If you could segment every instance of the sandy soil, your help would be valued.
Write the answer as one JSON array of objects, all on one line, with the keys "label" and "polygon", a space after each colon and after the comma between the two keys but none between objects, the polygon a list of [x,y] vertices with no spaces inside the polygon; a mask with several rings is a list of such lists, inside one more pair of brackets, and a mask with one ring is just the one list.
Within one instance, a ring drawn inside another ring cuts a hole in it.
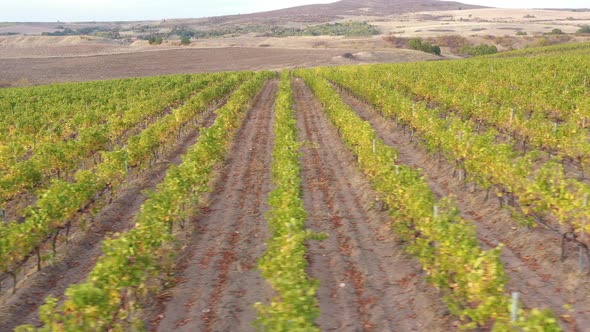
[{"label": "sandy soil", "polygon": [[494,35],[498,36],[509,35],[513,36],[520,31],[529,34],[538,34],[550,32],[554,28],[558,28],[567,33],[574,33],[583,25],[590,25],[590,12],[581,12],[550,10],[489,8],[487,9],[472,9],[456,11],[443,11],[419,12],[393,16],[384,19],[368,20],[373,24],[379,26],[384,33],[390,33],[402,37],[434,37],[443,35],[456,34],[464,36],[471,36]]},{"label": "sandy soil", "polygon": [[161,296],[164,300],[157,305],[156,313],[151,313],[146,324],[153,331],[254,331],[252,324],[257,315],[253,305],[257,302],[266,302],[272,295],[271,289],[255,266],[265,249],[265,239],[269,236],[264,214],[269,208],[266,202],[271,188],[271,157],[273,146],[273,116],[274,100],[278,87],[276,81],[269,81],[245,119],[245,123],[238,133],[231,149],[216,190],[211,197],[212,204],[195,221],[196,229],[192,241],[187,245],[177,274],[178,284]]},{"label": "sandy soil", "polygon": [[[477,228],[477,236],[484,248],[494,247],[500,243],[505,245],[501,257],[510,280],[505,289],[509,292],[518,291],[525,306],[532,307],[549,308],[559,315],[562,327],[568,331],[587,331],[590,327],[590,276],[577,272],[577,250],[570,248],[571,255],[564,263],[560,262],[560,242],[553,232],[546,229],[521,227],[510,217],[509,213],[501,208],[495,199],[486,200],[486,191],[477,189],[474,191],[461,180],[452,176],[453,168],[451,164],[431,156],[416,142],[410,142],[407,135],[391,121],[386,120],[371,107],[351,96],[341,92],[343,98],[364,120],[369,121],[378,132],[378,137],[382,139],[389,145],[399,150],[399,161],[404,164],[422,169],[431,189],[438,197],[454,196],[463,218],[474,221]],[[563,308],[564,304],[570,304],[574,310],[568,311]]]},{"label": "sandy soil", "polygon": [[[191,45],[185,46],[181,46],[178,40],[166,40],[160,45],[151,45],[145,40],[137,40],[133,42],[122,40],[117,40],[92,36],[81,35],[67,36],[19,36],[0,36],[0,59],[23,59],[76,57],[83,56],[110,55],[165,50],[188,49],[206,46],[202,41],[214,41],[219,39],[208,39],[194,40]],[[210,46],[213,47],[248,46],[246,43],[237,43],[225,43],[221,42],[218,46]],[[233,38],[220,38],[219,40],[231,40]],[[257,47],[259,44],[252,44],[251,47]]]},{"label": "sandy soil", "polygon": [[443,331],[452,329],[452,322],[435,290],[426,284],[418,262],[408,257],[397,239],[390,230],[390,220],[386,213],[373,208],[375,193],[370,189],[370,185],[354,167],[356,162],[339,138],[336,130],[323,113],[320,104],[303,81],[297,80],[294,84],[299,133],[304,142],[302,161],[303,201],[309,214],[307,225],[312,231],[328,233],[327,240],[310,242],[308,255],[310,276],[319,279],[318,298],[321,312],[317,323],[322,331]]},{"label": "sandy soil", "polygon": [[[512,21],[519,22],[555,21],[568,19],[572,21],[577,20],[590,20],[590,12],[587,11],[583,12],[559,10],[535,9],[530,9],[524,8],[520,9],[504,8],[483,8],[481,9],[470,9],[443,11],[423,12],[411,13],[404,16],[407,17],[422,17],[426,15],[437,16],[448,16],[458,20],[462,19],[467,20],[487,20],[501,22]],[[530,17],[524,17],[528,15]]]},{"label": "sandy soil", "polygon": [[25,58],[64,57],[105,54],[124,53],[137,51],[137,48],[129,47],[127,43],[110,39],[88,36],[22,36],[0,36],[0,59]]},{"label": "sandy soil", "polygon": [[[74,235],[72,240],[67,244],[63,244],[58,250],[63,256],[54,264],[44,267],[41,272],[35,274],[20,283],[15,295],[4,294],[0,311],[0,331],[11,331],[17,326],[23,324],[39,324],[37,313],[39,306],[43,304],[46,297],[50,295],[63,299],[65,290],[71,284],[83,281],[94,265],[98,257],[102,254],[101,247],[102,242],[108,235],[124,231],[132,227],[135,215],[147,197],[145,191],[154,189],[163,179],[169,166],[180,164],[182,155],[197,141],[199,130],[193,129],[185,133],[162,157],[155,165],[129,182],[121,193],[95,217],[88,230]],[[211,110],[202,117],[202,126],[210,126],[215,118],[215,113]]]}]

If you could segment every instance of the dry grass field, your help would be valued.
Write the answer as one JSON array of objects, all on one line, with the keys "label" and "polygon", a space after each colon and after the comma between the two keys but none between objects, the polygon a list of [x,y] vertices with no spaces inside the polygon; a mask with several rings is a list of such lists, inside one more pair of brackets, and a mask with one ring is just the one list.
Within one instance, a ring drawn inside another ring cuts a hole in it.
[{"label": "dry grass field", "polygon": [[371,23],[380,27],[384,33],[389,33],[407,37],[428,37],[452,34],[457,34],[467,36],[498,35],[514,35],[518,32],[533,34],[541,34],[550,32],[556,27],[567,33],[575,33],[581,26],[590,24],[590,12],[579,12],[555,10],[515,9],[485,8],[487,9],[474,9],[451,11],[418,12],[400,15],[390,19],[377,21]]}]

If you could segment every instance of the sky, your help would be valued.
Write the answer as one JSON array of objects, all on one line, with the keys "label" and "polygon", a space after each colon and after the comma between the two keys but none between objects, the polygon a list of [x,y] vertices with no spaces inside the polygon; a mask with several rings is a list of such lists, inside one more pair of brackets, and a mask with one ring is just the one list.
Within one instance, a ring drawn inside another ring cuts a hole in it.
[{"label": "sky", "polygon": [[[0,0],[0,22],[10,22],[103,21],[145,20],[157,20],[165,18],[190,18],[236,14],[243,14],[315,3],[327,3],[334,2],[334,0],[253,0],[249,1],[229,0],[90,0]],[[470,0],[462,1],[458,2],[496,7],[515,8],[590,8],[590,1],[586,0]]]}]

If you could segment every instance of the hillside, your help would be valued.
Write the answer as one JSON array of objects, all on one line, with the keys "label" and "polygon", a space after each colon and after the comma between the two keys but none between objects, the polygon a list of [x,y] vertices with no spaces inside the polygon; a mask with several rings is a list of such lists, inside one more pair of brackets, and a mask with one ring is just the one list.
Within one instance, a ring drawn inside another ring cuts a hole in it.
[{"label": "hillside", "polygon": [[217,23],[227,24],[251,23],[254,21],[264,21],[264,23],[283,23],[287,21],[307,23],[323,23],[346,17],[355,16],[383,16],[400,14],[423,11],[432,11],[455,10],[485,8],[481,6],[470,5],[452,1],[424,0],[413,1],[409,0],[367,0],[363,1],[347,0],[342,0],[328,4],[321,4],[300,6],[265,12],[242,15],[234,15],[217,17],[208,19]]}]

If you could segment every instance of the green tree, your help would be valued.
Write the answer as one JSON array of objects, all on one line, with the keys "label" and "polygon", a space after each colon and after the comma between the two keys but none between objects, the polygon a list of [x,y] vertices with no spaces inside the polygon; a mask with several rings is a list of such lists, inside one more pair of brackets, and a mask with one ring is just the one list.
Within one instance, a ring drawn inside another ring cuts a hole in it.
[{"label": "green tree", "polygon": [[441,50],[439,46],[437,45],[433,45],[432,48],[433,52],[435,55],[439,55],[440,57],[441,53]]},{"label": "green tree", "polygon": [[417,50],[421,50],[422,46],[422,40],[418,38],[413,38],[415,39],[411,39],[408,44],[411,49]]},{"label": "green tree", "polygon": [[480,44],[475,46],[466,45],[461,48],[460,53],[473,56],[477,56],[489,54],[494,54],[498,52],[497,46],[493,45]]},{"label": "green tree", "polygon": [[411,49],[418,50],[428,53],[429,53],[437,55],[441,55],[441,50],[439,46],[438,45],[434,45],[427,41],[423,41],[419,38],[414,38],[416,39],[411,39],[408,44]]}]

